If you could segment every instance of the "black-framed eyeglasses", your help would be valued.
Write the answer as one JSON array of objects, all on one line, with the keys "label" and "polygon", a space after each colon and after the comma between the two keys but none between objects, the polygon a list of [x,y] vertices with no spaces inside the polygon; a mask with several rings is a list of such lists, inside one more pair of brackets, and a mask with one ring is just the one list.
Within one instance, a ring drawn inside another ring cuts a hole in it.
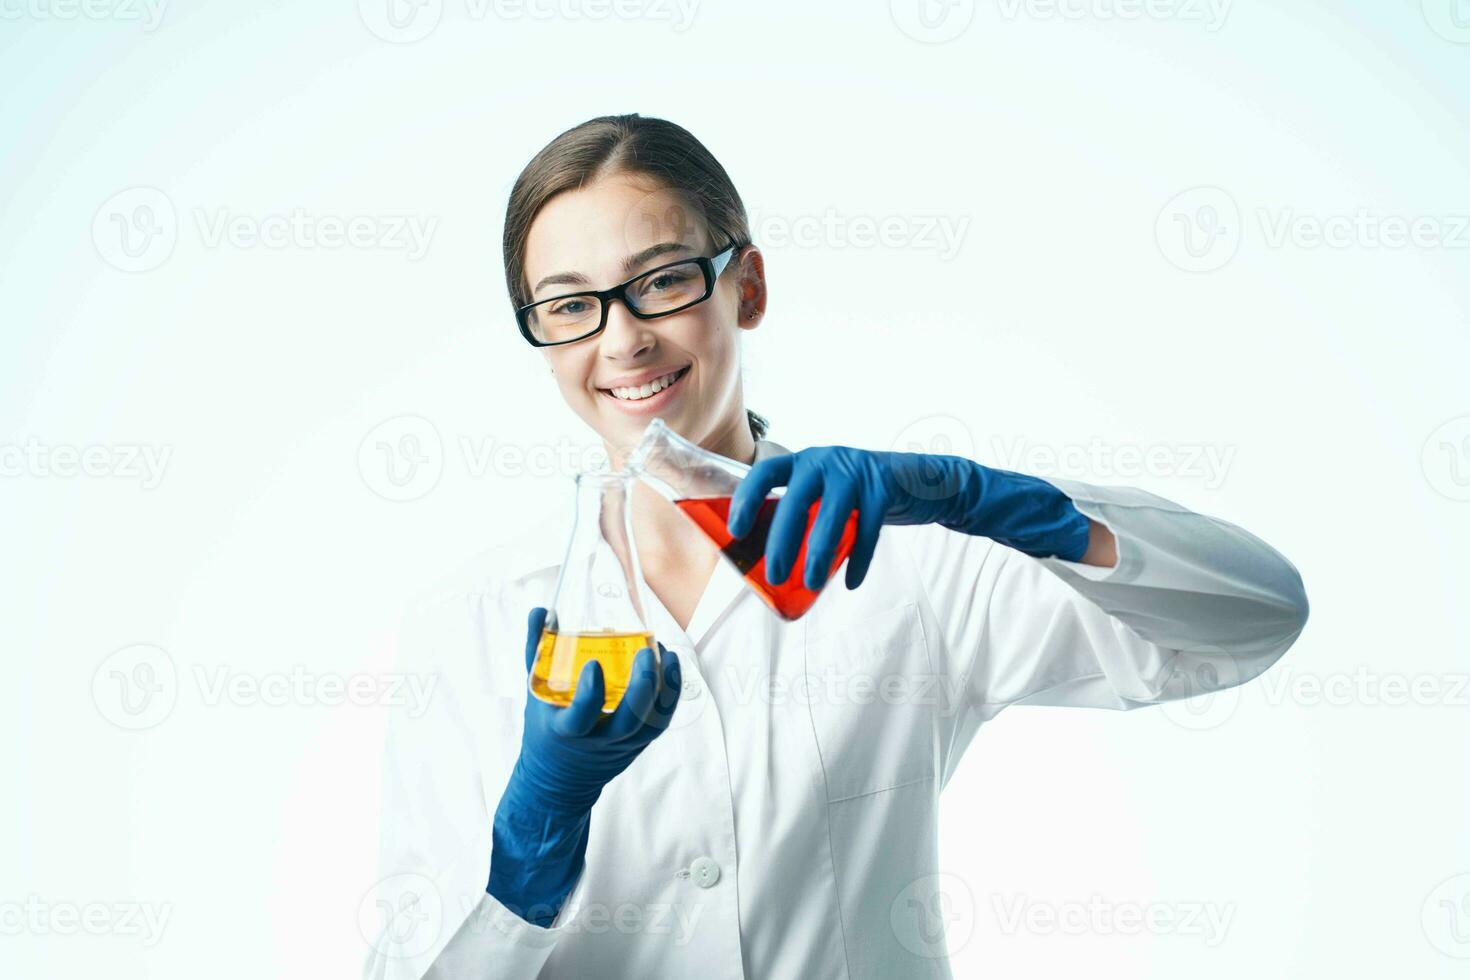
[{"label": "black-framed eyeglasses", "polygon": [[716,281],[732,257],[745,244],[733,243],[713,256],[682,259],[644,272],[607,290],[579,292],[545,299],[517,308],[516,314],[520,331],[527,341],[538,348],[575,342],[599,333],[605,328],[610,300],[619,299],[632,315],[640,319],[651,319],[676,313],[701,303],[712,295]]}]

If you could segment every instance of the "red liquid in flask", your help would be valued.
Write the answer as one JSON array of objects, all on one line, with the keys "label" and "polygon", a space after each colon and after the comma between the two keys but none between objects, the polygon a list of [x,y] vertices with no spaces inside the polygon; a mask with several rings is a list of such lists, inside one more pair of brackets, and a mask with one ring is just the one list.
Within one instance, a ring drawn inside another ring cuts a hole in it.
[{"label": "red liquid in flask", "polygon": [[[765,578],[765,547],[779,497],[767,497],[762,503],[753,527],[743,539],[735,540],[727,528],[731,497],[682,498],[675,502],[715,543],[743,574],[746,580],[777,613],[787,620],[795,620],[807,612],[816,600],[818,593],[806,588],[803,584],[807,553],[807,540],[820,505],[820,498],[810,506],[801,546],[786,580],[780,585],[771,585]],[[829,574],[829,583],[840,565],[847,559],[855,541],[857,516],[855,511],[847,518]]]}]

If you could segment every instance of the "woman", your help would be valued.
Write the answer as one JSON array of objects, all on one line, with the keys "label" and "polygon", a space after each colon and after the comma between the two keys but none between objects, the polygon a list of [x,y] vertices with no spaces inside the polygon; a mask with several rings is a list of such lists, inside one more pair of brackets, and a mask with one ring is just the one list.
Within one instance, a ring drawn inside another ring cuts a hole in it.
[{"label": "woman", "polygon": [[[743,204],[722,167],[690,133],[668,122],[634,115],[593,119],[558,136],[528,164],[511,193],[504,235],[506,279],[523,336],[542,351],[565,401],[602,439],[616,466],[655,414],[702,447],[755,465],[732,504],[731,531],[748,534],[756,505],[774,485],[788,486],[767,540],[769,578],[821,585],[845,517],[856,509],[858,534],[842,583],[792,624],[773,616],[689,520],[653,494],[636,497],[633,513],[656,635],[667,642],[659,676],[643,650],[619,711],[599,724],[603,677],[590,663],[570,708],[526,697],[526,673],[556,576],[566,529],[538,527],[523,543],[488,556],[481,572],[418,607],[406,628],[403,669],[440,675],[429,711],[393,721],[384,786],[382,914],[367,975],[402,977],[948,977],[937,920],[937,798],[979,726],[1013,703],[1132,708],[1244,682],[1270,667],[1302,631],[1309,607],[1295,567],[1250,533],[1138,490],[1028,477],[954,457],[823,447],[792,453],[765,438],[766,421],[744,408],[739,367],[740,332],[760,325],[767,301],[762,255],[750,241]],[[806,567],[792,568],[810,502],[821,497]]]}]

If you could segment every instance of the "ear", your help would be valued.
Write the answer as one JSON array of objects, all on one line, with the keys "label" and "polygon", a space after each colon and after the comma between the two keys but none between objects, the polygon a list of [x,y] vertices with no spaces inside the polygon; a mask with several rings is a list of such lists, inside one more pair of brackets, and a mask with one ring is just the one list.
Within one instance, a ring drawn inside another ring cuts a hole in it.
[{"label": "ear", "polygon": [[754,329],[763,319],[768,297],[765,276],[763,255],[757,247],[750,245],[743,248],[738,260],[738,297],[737,326],[743,329]]}]

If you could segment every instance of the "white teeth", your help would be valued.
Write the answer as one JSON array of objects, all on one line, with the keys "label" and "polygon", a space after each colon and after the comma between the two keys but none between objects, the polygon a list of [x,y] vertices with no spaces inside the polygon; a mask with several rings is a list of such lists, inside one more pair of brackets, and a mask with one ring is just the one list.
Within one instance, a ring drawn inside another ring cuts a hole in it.
[{"label": "white teeth", "polygon": [[646,398],[670,386],[679,375],[678,370],[637,387],[618,387],[609,389],[614,397],[623,400],[640,400]]}]

